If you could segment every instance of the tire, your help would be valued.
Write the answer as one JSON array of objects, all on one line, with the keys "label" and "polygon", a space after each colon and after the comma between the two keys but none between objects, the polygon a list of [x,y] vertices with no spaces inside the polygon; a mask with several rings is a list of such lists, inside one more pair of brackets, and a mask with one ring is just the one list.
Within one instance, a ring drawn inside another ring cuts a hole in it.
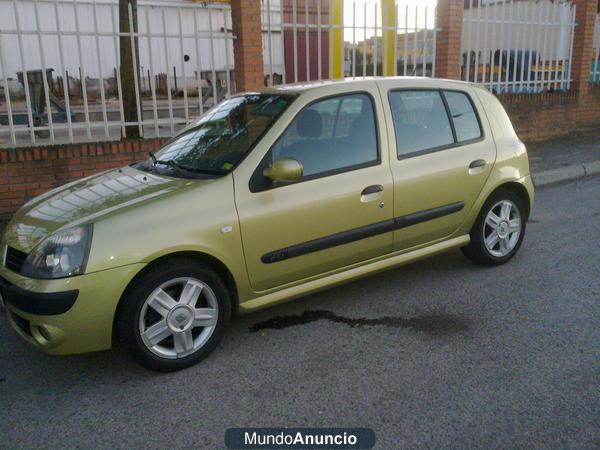
[{"label": "tire", "polygon": [[[492,193],[483,206],[470,232],[471,243],[461,249],[466,257],[477,264],[485,266],[495,266],[503,264],[510,260],[518,251],[525,236],[527,215],[523,202],[519,196],[510,190],[499,189]],[[518,235],[515,235],[516,225],[516,218],[519,222]],[[509,219],[508,222],[505,216],[508,209]],[[495,224],[497,218],[501,222]]]},{"label": "tire", "polygon": [[208,356],[221,340],[231,316],[231,297],[221,278],[208,266],[193,259],[183,258],[173,258],[162,262],[145,273],[128,288],[119,309],[117,320],[117,331],[120,341],[140,364],[149,369],[165,372],[180,370],[196,364]]}]

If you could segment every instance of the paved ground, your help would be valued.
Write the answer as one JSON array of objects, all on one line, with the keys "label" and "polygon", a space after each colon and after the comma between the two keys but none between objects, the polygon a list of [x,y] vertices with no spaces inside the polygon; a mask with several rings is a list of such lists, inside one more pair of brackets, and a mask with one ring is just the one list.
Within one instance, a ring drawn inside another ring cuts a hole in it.
[{"label": "paved ground", "polygon": [[571,134],[545,141],[528,143],[527,146],[531,169],[534,174],[542,171],[554,169],[577,164],[588,163],[593,161],[600,160],[600,129],[590,130]]},{"label": "paved ground", "polygon": [[42,355],[28,348],[0,320],[0,447],[222,447],[225,428],[236,426],[361,426],[375,429],[378,448],[434,447],[598,447],[600,443],[600,250],[597,240],[600,223],[600,177],[540,189],[525,243],[515,260],[501,268],[485,269],[471,265],[457,251],[400,269],[387,272],[234,321],[221,347],[201,365],[176,374],[155,374],[139,368],[121,350],[61,358]]}]

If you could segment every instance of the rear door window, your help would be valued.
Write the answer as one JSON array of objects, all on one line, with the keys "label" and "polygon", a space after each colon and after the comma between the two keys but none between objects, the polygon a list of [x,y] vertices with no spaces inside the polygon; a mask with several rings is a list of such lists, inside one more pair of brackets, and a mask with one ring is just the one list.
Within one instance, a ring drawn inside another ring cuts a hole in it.
[{"label": "rear door window", "polygon": [[389,99],[392,112],[396,138],[398,158],[415,153],[422,153],[449,146],[454,144],[454,138],[447,112],[440,92],[436,90],[417,90],[413,91],[408,90],[390,91]]}]

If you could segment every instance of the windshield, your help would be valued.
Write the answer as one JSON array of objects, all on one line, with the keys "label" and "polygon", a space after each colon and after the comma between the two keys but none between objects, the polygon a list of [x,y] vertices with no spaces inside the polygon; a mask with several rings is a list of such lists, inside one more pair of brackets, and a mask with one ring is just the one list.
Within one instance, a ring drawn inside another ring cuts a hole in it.
[{"label": "windshield", "polygon": [[201,119],[165,144],[152,158],[149,163],[141,163],[136,167],[145,170],[151,170],[175,176],[212,175],[217,176],[226,174],[238,164],[295,98],[291,95],[257,94],[247,94],[234,97],[224,101],[203,115]]}]

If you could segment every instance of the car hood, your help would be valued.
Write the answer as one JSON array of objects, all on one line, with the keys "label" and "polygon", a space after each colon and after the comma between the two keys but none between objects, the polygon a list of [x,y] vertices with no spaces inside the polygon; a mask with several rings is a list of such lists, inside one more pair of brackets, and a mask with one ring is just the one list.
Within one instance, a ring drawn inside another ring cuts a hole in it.
[{"label": "car hood", "polygon": [[33,199],[24,205],[15,215],[7,226],[4,237],[8,244],[24,252],[29,252],[42,239],[60,228],[91,222],[99,218],[171,193],[191,185],[210,182],[210,180],[195,180],[172,178],[144,172],[130,167],[125,167],[120,169],[109,171],[73,182],[55,189]]}]

